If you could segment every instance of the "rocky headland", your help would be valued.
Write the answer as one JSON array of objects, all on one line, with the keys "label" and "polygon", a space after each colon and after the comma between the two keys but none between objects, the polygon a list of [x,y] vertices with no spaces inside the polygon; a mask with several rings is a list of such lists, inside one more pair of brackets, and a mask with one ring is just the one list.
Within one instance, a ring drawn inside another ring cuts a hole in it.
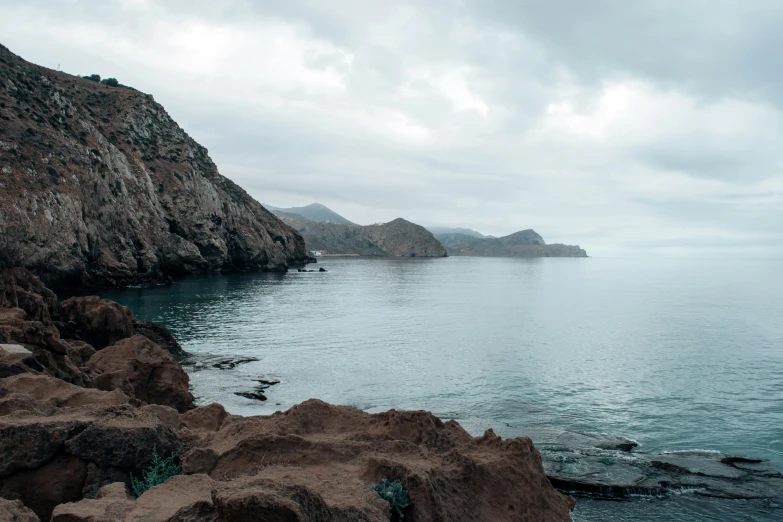
[{"label": "rocky headland", "polygon": [[[385,476],[400,481],[409,494],[410,504],[404,511],[405,520],[567,521],[574,500],[554,490],[544,473],[541,456],[527,437],[503,440],[489,430],[481,437],[472,437],[454,421],[444,422],[425,411],[390,411],[376,414],[311,400],[270,416],[242,417],[229,414],[218,404],[196,406],[188,389],[188,376],[177,361],[182,349],[166,340],[165,329],[138,322],[126,307],[95,297],[77,297],[61,302],[29,271],[14,268],[0,275],[0,479],[0,516],[19,521],[50,520],[58,522],[113,520],[138,521],[215,521],[258,520],[301,521],[390,521],[390,505],[368,487]],[[129,485],[155,462],[155,455],[176,456],[182,473],[134,498]]]},{"label": "rocky headland", "polygon": [[197,144],[151,96],[121,85],[106,84],[30,64],[0,45],[0,254],[7,263],[27,267],[50,285],[115,286],[164,283],[172,276],[218,271],[285,270],[292,264],[309,261],[302,236],[263,207],[238,186],[220,174],[203,146]]},{"label": "rocky headland", "polygon": [[304,238],[308,249],[322,251],[327,254],[338,255],[354,255],[372,257],[446,257],[447,253],[445,248],[428,230],[421,226],[401,218],[386,223],[363,226],[352,224],[336,223],[329,221],[314,221],[295,214],[278,211],[279,218],[298,231]]},{"label": "rocky headland", "polygon": [[498,238],[492,237],[478,237],[474,234],[447,232],[434,235],[445,247],[450,256],[506,257],[521,257],[525,258],[542,257],[588,257],[586,251],[578,246],[559,244],[547,244],[541,236],[532,229],[528,229]]}]

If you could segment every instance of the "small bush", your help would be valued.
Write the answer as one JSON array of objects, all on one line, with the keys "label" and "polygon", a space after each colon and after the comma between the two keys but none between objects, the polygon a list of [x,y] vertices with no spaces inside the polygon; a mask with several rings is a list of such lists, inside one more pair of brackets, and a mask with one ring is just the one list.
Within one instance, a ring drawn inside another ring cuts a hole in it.
[{"label": "small bush", "polygon": [[99,82],[102,80],[101,79],[100,75],[96,74],[92,74],[88,76],[83,76],[84,79],[87,79],[95,82]]},{"label": "small bush", "polygon": [[376,492],[380,497],[389,503],[393,519],[396,513],[398,520],[403,518],[403,510],[410,505],[409,496],[408,491],[404,489],[400,480],[389,481],[385,475],[378,484],[373,483],[369,489]]},{"label": "small bush", "polygon": [[133,495],[137,498],[150,488],[164,483],[169,477],[180,475],[182,470],[181,463],[175,462],[179,456],[179,452],[174,452],[168,457],[164,459],[158,455],[156,445],[153,448],[153,463],[147,470],[143,472],[141,479],[136,479],[131,473],[131,488]]},{"label": "small bush", "polygon": [[115,87],[119,85],[119,83],[117,79],[113,78],[107,78],[102,80],[101,79],[100,83],[113,87]]}]

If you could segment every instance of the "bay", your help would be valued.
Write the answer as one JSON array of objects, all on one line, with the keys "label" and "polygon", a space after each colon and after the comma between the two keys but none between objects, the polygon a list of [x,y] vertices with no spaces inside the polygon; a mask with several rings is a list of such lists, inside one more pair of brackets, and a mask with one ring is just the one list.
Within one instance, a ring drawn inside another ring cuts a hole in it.
[{"label": "bay", "polygon": [[[322,258],[317,264],[328,272],[273,274],[235,274],[188,277],[167,288],[125,289],[102,294],[130,307],[137,317],[166,325],[187,351],[202,356],[258,357],[229,371],[209,367],[191,373],[192,388],[200,403],[219,402],[234,414],[270,414],[312,397],[376,412],[388,409],[426,409],[445,419],[455,419],[475,435],[490,427],[503,438],[535,433],[543,428],[609,433],[639,441],[638,451],[655,452],[699,449],[767,459],[783,470],[783,264],[780,260],[695,259],[511,259],[454,257],[442,259],[378,259]],[[783,512],[778,501],[731,501],[706,499],[687,494],[663,499],[642,498],[620,502],[579,499],[574,520],[780,520]],[[261,403],[233,394],[253,389],[254,379],[282,381],[265,391],[269,400]]]}]

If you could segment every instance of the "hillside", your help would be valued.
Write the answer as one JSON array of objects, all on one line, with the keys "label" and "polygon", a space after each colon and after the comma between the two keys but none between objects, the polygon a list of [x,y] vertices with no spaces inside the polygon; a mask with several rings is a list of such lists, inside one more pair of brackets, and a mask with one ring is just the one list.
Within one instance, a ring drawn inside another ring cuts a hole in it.
[{"label": "hillside", "polygon": [[269,205],[264,206],[280,217],[290,217],[297,219],[295,216],[299,216],[304,219],[316,222],[328,222],[338,224],[355,224],[323,205],[318,203],[315,203],[302,207],[280,208]]},{"label": "hillside", "polygon": [[387,256],[402,257],[443,257],[447,255],[444,247],[432,234],[423,227],[400,218],[384,224],[366,226],[299,220],[283,217],[282,219],[301,233],[309,250],[319,250],[326,254],[344,254],[379,257]]},{"label": "hillside", "polygon": [[532,230],[529,229],[498,238],[483,237],[479,238],[464,234],[452,233],[435,235],[437,239],[444,245],[449,255],[456,256],[501,257],[587,257],[586,251],[578,246],[559,244],[547,245],[541,236]]},{"label": "hillside", "polygon": [[303,238],[220,173],[204,148],[189,137],[151,96],[124,86],[111,86],[30,64],[0,45],[0,182],[0,251],[6,263],[22,265],[41,276],[48,283],[117,286],[166,282],[171,275],[232,270],[286,270],[289,264],[308,261]]}]

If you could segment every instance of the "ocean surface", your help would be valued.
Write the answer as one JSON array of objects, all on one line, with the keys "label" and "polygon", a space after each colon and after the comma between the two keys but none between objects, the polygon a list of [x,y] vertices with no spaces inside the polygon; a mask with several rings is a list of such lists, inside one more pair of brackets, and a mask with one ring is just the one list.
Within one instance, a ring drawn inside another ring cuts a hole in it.
[{"label": "ocean surface", "polygon": [[[521,436],[545,428],[599,432],[627,437],[641,443],[637,451],[653,452],[700,449],[768,459],[783,471],[783,260],[659,259],[510,259],[453,257],[442,259],[378,259],[324,258],[310,268],[326,267],[326,273],[244,274],[189,277],[167,288],[121,290],[102,294],[130,307],[138,317],[166,325],[187,351],[203,356],[258,357],[231,370],[207,369],[190,372],[193,391],[200,403],[218,401],[237,414],[269,414],[312,397],[376,412],[388,409],[428,409],[443,418],[455,419],[476,436],[491,426],[501,437]],[[665,498],[639,498],[622,501],[580,499],[573,515],[575,521],[783,520],[781,501],[728,501],[683,494]],[[269,400],[263,403],[237,396],[233,392],[252,390],[258,378],[282,381],[266,391]]]}]

